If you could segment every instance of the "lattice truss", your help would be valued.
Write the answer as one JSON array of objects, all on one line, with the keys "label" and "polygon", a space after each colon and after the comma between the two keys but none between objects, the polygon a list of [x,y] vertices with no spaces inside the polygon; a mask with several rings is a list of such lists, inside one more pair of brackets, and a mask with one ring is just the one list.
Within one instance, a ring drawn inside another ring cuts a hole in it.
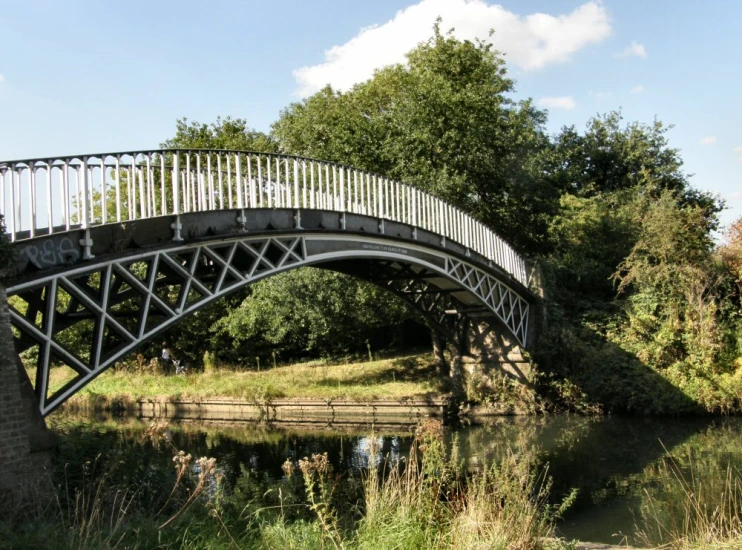
[{"label": "lattice truss", "polygon": [[[42,414],[48,414],[91,380],[123,357],[199,308],[252,282],[280,271],[314,263],[307,255],[304,238],[300,236],[254,237],[210,243],[201,243],[143,253],[91,264],[12,286],[7,289],[17,351],[36,356],[37,367],[34,384]],[[390,290],[421,311],[430,324],[450,336],[455,335],[464,317],[474,310],[453,296],[464,291],[476,297],[481,303],[480,311],[490,310],[509,328],[522,345],[526,340],[528,303],[510,288],[492,276],[464,262],[447,258],[445,272],[395,260],[368,260],[370,267],[357,268],[365,261],[350,254],[343,264],[356,268],[337,269],[365,278]],[[455,282],[455,288],[441,288],[430,281],[443,278]]]},{"label": "lattice truss", "polygon": [[462,308],[462,303],[452,297],[452,293],[462,289],[443,289],[432,283],[431,279],[440,278],[440,274],[419,266],[393,261],[376,261],[370,267],[370,279],[376,284],[392,292],[420,311],[430,326],[440,332],[448,338],[453,339],[457,336],[463,317],[459,312]]},{"label": "lattice truss", "polygon": [[87,266],[7,289],[17,351],[38,354],[35,386],[42,414],[48,414],[88,382],[131,351],[207,303],[227,294],[248,283],[305,262],[306,252],[303,237],[277,237],[193,245],[161,251],[155,251]]},{"label": "lattice truss", "polygon": [[520,345],[525,347],[527,340],[529,305],[527,301],[505,284],[495,277],[467,263],[446,257],[446,271],[449,277],[458,282],[481,300],[511,331]]},{"label": "lattice truss", "polygon": [[[457,286],[453,288],[443,288],[432,281],[441,280],[441,273],[420,266],[391,261],[375,262],[373,269],[372,280],[401,297],[422,312],[430,324],[449,337],[455,337],[463,317],[468,316],[495,315],[512,333],[520,345],[526,346],[529,305],[521,296],[495,277],[467,263],[448,257],[446,257],[446,274],[448,279],[453,280]],[[456,298],[463,291],[476,298],[478,304],[464,303]]]}]

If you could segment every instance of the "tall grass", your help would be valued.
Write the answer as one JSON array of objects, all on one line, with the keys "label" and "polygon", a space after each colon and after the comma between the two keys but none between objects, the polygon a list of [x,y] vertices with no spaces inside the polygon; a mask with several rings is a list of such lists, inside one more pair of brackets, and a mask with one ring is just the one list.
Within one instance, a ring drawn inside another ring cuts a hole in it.
[{"label": "tall grass", "polygon": [[[456,549],[527,549],[544,547],[549,539],[555,548],[562,543],[553,540],[555,522],[574,497],[574,493],[557,508],[550,507],[547,501],[550,485],[546,477],[535,473],[531,458],[512,452],[501,462],[471,476],[466,476],[455,454],[447,455],[440,423],[429,419],[418,429],[417,440],[404,464],[384,464],[381,472],[375,467],[370,467],[364,483],[363,515],[351,533],[340,532],[337,521],[322,520],[322,515],[334,518],[325,490],[320,495],[326,499],[320,506],[313,500],[312,509],[317,508],[322,531],[335,547],[367,549],[397,548]],[[302,469],[309,494],[317,484],[326,483],[329,472],[320,467],[310,476]],[[311,462],[322,462],[316,455]]]},{"label": "tall grass", "polygon": [[[691,459],[687,468],[682,468],[675,459],[669,458],[657,465],[656,480],[662,489],[660,496],[654,496],[645,490],[646,497],[641,509],[643,525],[638,538],[646,545],[685,550],[716,548],[742,548],[742,472],[729,465],[725,468],[716,461],[704,461],[700,466]],[[703,482],[695,473],[699,467],[712,470],[703,473]]]},{"label": "tall grass", "polygon": [[[410,548],[455,549],[529,549],[570,547],[553,539],[554,523],[571,499],[556,508],[546,503],[550,484],[544,473],[537,473],[532,456],[512,450],[503,461],[475,474],[467,474],[455,453],[444,442],[442,425],[432,420],[422,424],[410,453],[402,462],[386,463],[372,447],[370,465],[361,478],[334,473],[325,453],[285,462],[283,480],[262,480],[245,468],[233,486],[226,489],[214,459],[191,456],[174,448],[164,425],[153,425],[147,435],[160,446],[149,449],[164,458],[174,455],[167,477],[153,476],[154,484],[124,474],[135,467],[125,449],[111,449],[113,458],[90,462],[80,472],[74,469],[62,473],[54,505],[35,516],[13,524],[0,517],[1,548],[72,548],[81,549],[148,548],[250,548],[303,549],[307,548],[362,549]],[[151,476],[151,465],[142,469],[141,474]]]}]

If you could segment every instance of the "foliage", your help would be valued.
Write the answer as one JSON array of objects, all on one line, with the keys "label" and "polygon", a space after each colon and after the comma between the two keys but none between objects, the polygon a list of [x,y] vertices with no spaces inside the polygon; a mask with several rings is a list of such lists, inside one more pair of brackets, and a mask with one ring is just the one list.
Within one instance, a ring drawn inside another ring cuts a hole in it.
[{"label": "foliage", "polygon": [[[514,452],[482,473],[463,476],[455,455],[448,453],[440,427],[429,423],[420,434],[420,446],[402,461],[379,468],[373,459],[361,484],[352,476],[343,479],[334,475],[325,455],[290,459],[283,465],[284,478],[275,480],[261,476],[242,463],[232,481],[228,481],[228,466],[211,458],[192,456],[176,447],[168,425],[152,424],[147,431],[146,451],[133,452],[120,442],[112,445],[111,431],[71,427],[67,432],[75,441],[66,440],[58,465],[55,506],[48,510],[2,517],[0,531],[5,547],[16,548],[236,548],[353,548],[566,548],[574,547],[558,540],[544,540],[553,533],[554,522],[571,502],[571,497],[555,508],[547,503],[549,481],[538,471],[532,457]],[[81,472],[70,471],[64,466],[71,456],[84,466]],[[455,472],[448,482],[441,483],[443,472]]]},{"label": "foliage", "polygon": [[548,258],[554,276],[558,278],[559,292],[564,293],[568,292],[597,297],[607,302],[614,296],[614,287],[610,280],[616,268],[629,252],[637,233],[630,206],[634,198],[630,192],[619,191],[591,197],[582,197],[570,194],[563,194],[560,199],[558,214],[551,219],[549,233],[553,248]]},{"label": "foliage", "polygon": [[276,143],[272,137],[258,131],[249,128],[246,121],[239,118],[233,119],[229,116],[223,119],[219,116],[214,123],[208,124],[191,121],[190,124],[186,118],[177,120],[175,136],[160,144],[164,148],[198,149],[199,148],[276,153]]},{"label": "foliage", "polygon": [[719,206],[711,197],[692,191],[680,170],[681,163],[677,151],[667,148],[663,127],[656,122],[652,128],[633,123],[623,130],[618,127],[620,116],[615,114],[590,121],[584,139],[569,128],[556,140],[570,143],[570,163],[582,164],[581,170],[570,175],[577,183],[560,198],[560,210],[549,226],[552,251],[543,260],[550,321],[539,358],[558,375],[547,384],[558,400],[582,408],[578,403],[597,402],[605,409],[668,414],[694,411],[699,407],[711,411],[728,411],[738,408],[740,388],[732,374],[738,347],[734,334],[740,309],[729,299],[730,279],[728,269],[714,257],[712,236]]},{"label": "foliage", "polygon": [[720,246],[719,251],[722,260],[727,267],[733,280],[737,286],[737,299],[738,305],[742,296],[742,218],[738,218],[729,228],[725,234],[725,238],[724,243]]},{"label": "foliage", "polygon": [[279,349],[285,356],[294,357],[307,353],[322,356],[336,356],[363,349],[363,343],[382,329],[389,348],[389,337],[393,337],[402,323],[413,314],[399,299],[375,286],[338,273],[312,268],[302,268],[277,275],[254,284],[250,297],[218,321],[214,328],[216,333],[228,335],[237,347],[248,344],[254,355],[264,355],[267,349]]},{"label": "foliage", "polygon": [[[383,478],[372,468],[365,483],[365,515],[358,528],[357,543],[358,548],[542,548],[545,544],[545,538],[553,535],[553,524],[574,499],[573,493],[554,508],[546,503],[551,482],[537,473],[530,456],[511,451],[500,461],[470,476],[464,476],[455,454],[449,454],[442,438],[442,430],[431,420],[418,429],[418,447],[413,447],[405,471],[393,464]],[[556,542],[554,546],[567,547],[564,543]]]},{"label": "foliage", "polygon": [[308,98],[285,109],[272,129],[283,151],[347,163],[411,183],[456,205],[488,224],[524,251],[537,249],[542,239],[549,212],[557,195],[538,178],[537,153],[547,140],[542,128],[546,114],[534,108],[530,100],[515,103],[509,95],[514,89],[513,81],[507,77],[503,57],[486,42],[461,41],[442,33],[436,25],[433,37],[409,52],[406,65],[394,65],[378,70],[372,78],[347,92],[337,92],[328,87]]}]

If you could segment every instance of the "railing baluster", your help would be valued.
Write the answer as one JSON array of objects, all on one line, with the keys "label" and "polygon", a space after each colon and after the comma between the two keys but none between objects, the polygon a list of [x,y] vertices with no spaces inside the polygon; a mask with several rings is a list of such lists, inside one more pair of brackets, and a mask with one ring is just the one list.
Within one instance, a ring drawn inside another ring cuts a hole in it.
[{"label": "railing baluster", "polygon": [[248,182],[249,186],[249,208],[256,208],[255,183],[252,173],[252,156],[249,152],[247,155]]},{"label": "railing baluster", "polygon": [[165,177],[166,167],[165,158],[165,154],[161,152],[160,157],[160,205],[161,215],[165,216],[167,212],[166,205],[166,196]]},{"label": "railing baluster", "polygon": [[340,189],[340,208],[339,208],[341,212],[345,212],[346,208],[345,207],[345,169],[341,167],[339,171],[340,173],[339,183]]},{"label": "railing baluster", "polygon": [[222,210],[224,209],[224,188],[222,162],[222,153],[218,151],[216,156],[217,162],[217,177],[218,187],[219,205],[219,209]]},{"label": "railing baluster", "polygon": [[302,207],[307,209],[307,169],[307,164],[306,160],[301,160],[302,168]]},{"label": "railing baluster", "polygon": [[[88,196],[88,183],[87,178],[88,174],[87,165],[87,157],[83,157],[80,169],[80,177],[82,181],[82,222],[81,224],[83,229],[87,229],[89,225]],[[78,189],[80,186],[80,180],[78,180]]]},{"label": "railing baluster", "polygon": [[48,234],[52,234],[53,230],[52,207],[53,204],[52,199],[52,159],[47,162],[47,183],[46,187],[47,211]]},{"label": "railing baluster", "polygon": [[214,195],[214,183],[212,169],[211,154],[210,151],[207,155],[207,168],[208,190],[208,199],[207,203],[209,209],[213,210],[215,206]]},{"label": "railing baluster", "polygon": [[275,204],[276,208],[282,208],[283,204],[282,199],[282,195],[280,175],[280,171],[279,158],[277,157],[275,158],[276,170],[276,174],[275,197]]},{"label": "railing baluster", "polygon": [[35,236],[37,222],[36,217],[36,179],[35,168],[31,162],[28,166],[29,174],[30,201],[29,208],[31,220],[30,230],[30,234],[32,238]]},{"label": "railing baluster", "polygon": [[186,165],[185,172],[186,176],[185,183],[185,205],[184,212],[190,212],[191,210],[190,205],[191,207],[191,169],[190,152],[186,150]]},{"label": "railing baluster", "polygon": [[271,180],[271,158],[266,156],[267,178],[267,188],[268,204],[268,208],[273,208],[273,197],[277,191],[274,184]]},{"label": "railing baluster", "polygon": [[11,241],[15,241],[19,225],[16,225],[16,215],[17,211],[16,204],[16,180],[19,180],[19,176],[16,170],[16,166],[15,164],[11,166],[11,204],[10,229]]},{"label": "railing baluster", "polygon": [[204,182],[203,173],[201,167],[201,152],[196,152],[196,165],[195,182],[197,187],[196,196],[196,200],[195,211],[201,211],[205,209],[204,206]]},{"label": "railing baluster", "polygon": [[[148,217],[153,217],[156,211],[155,204],[154,176],[150,153],[145,155],[147,178],[147,203]],[[105,182],[105,174],[103,174],[104,180]],[[103,158],[101,162],[103,163]],[[104,211],[105,207],[103,207]]]},{"label": "railing baluster", "polygon": [[173,191],[173,212],[176,216],[180,214],[180,169],[179,164],[180,160],[179,153],[177,151],[173,153],[172,181]]},{"label": "railing baluster", "polygon": [[[300,209],[300,201],[299,178],[299,168],[298,164],[297,159],[293,158],[293,172],[294,180],[293,184],[294,190],[294,197],[293,208]],[[288,165],[288,159],[287,162]]]},{"label": "railing baluster", "polygon": [[139,201],[140,205],[140,218],[144,220],[147,216],[146,211],[146,197],[143,174],[140,166],[137,170],[137,175],[139,183],[139,187],[140,199]]},{"label": "railing baluster", "polygon": [[314,209],[316,204],[315,199],[315,181],[314,172],[315,162],[312,160],[309,161],[310,175],[310,203],[309,208]]},{"label": "railing baluster", "polygon": [[232,186],[231,163],[231,157],[230,153],[226,153],[227,173],[227,182],[228,204],[228,208],[231,209],[233,208],[233,195]]},{"label": "railing baluster", "polygon": [[237,208],[242,209],[244,206],[242,190],[241,167],[241,157],[240,153],[235,153],[235,170],[237,198]]},{"label": "railing baluster", "polygon": [[337,171],[337,167],[334,163],[332,166],[332,204],[331,208],[336,211],[338,210],[338,192]]}]

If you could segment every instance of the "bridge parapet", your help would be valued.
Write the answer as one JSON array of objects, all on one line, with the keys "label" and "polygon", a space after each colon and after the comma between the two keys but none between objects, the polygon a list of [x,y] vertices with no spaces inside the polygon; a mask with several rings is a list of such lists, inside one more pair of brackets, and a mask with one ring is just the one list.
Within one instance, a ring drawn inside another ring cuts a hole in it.
[{"label": "bridge parapet", "polygon": [[[387,221],[398,222],[437,234],[444,240],[448,239],[481,256],[524,286],[529,287],[529,272],[524,258],[487,226],[445,201],[410,185],[345,165],[295,156],[238,151],[162,149],[158,150],[96,154],[0,162],[0,211],[6,214],[6,223],[11,241],[16,242],[73,230],[82,230],[83,260],[92,257],[90,229],[95,226],[176,215],[172,228],[175,241],[182,240],[180,216],[192,212],[236,210],[236,224],[245,227],[247,209],[295,209],[296,228],[301,228],[301,210],[318,210],[372,216],[382,225]],[[48,253],[64,255],[65,251],[53,250]]]}]

